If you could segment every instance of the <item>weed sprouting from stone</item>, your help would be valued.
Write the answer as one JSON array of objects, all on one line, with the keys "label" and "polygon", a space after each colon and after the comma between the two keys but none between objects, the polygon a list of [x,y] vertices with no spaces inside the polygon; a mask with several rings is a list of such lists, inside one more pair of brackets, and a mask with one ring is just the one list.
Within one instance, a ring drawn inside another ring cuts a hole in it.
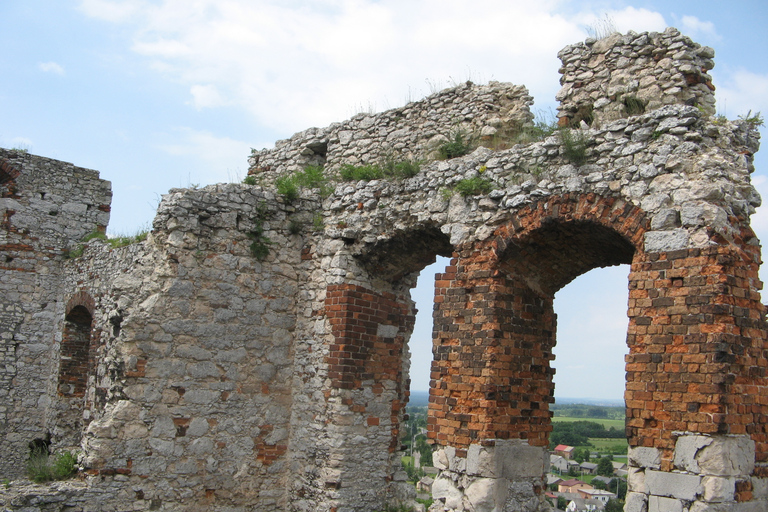
[{"label": "weed sprouting from stone", "polygon": [[450,134],[447,141],[437,147],[437,151],[439,158],[443,160],[450,159],[466,155],[472,151],[476,146],[472,136],[464,130],[456,127]]},{"label": "weed sprouting from stone", "polygon": [[53,456],[49,455],[47,450],[38,448],[32,451],[27,462],[27,476],[34,482],[39,483],[57,480],[62,480],[72,477],[77,471],[77,454],[67,451],[62,451]]},{"label": "weed sprouting from stone", "polygon": [[461,180],[456,185],[456,191],[464,197],[478,195],[486,194],[493,190],[493,182],[487,179],[477,176],[475,177]]},{"label": "weed sprouting from stone", "polygon": [[575,133],[570,129],[564,128],[559,131],[563,147],[563,154],[566,159],[577,166],[583,164],[586,160],[586,155],[587,141],[586,137],[582,131],[578,131]]},{"label": "weed sprouting from stone", "polygon": [[264,235],[264,223],[269,216],[266,204],[263,202],[256,207],[256,211],[253,220],[253,228],[247,235],[252,241],[249,247],[252,254],[257,260],[262,261],[269,255],[269,246],[273,243],[270,239]]}]

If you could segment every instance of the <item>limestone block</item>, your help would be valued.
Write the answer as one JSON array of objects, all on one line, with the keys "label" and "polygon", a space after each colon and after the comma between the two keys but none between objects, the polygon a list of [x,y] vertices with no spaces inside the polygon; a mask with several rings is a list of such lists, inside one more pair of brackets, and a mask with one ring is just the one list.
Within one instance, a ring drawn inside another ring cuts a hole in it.
[{"label": "limestone block", "polygon": [[496,456],[496,452],[495,447],[484,447],[477,444],[473,444],[468,448],[467,455],[467,463],[466,468],[467,474],[490,478],[498,478],[502,472],[500,465],[500,461]]},{"label": "limestone block", "polygon": [[647,493],[647,487],[645,484],[645,470],[633,467],[629,467],[627,477],[628,489],[635,492],[642,493]]},{"label": "limestone block", "polygon": [[661,455],[658,449],[651,447],[630,447],[628,451],[628,460],[631,466],[642,468],[660,469]]},{"label": "limestone block", "polygon": [[704,500],[708,502],[714,502],[735,501],[735,490],[736,478],[729,478],[713,476],[705,476],[702,480],[703,494]]},{"label": "limestone block", "polygon": [[445,506],[449,509],[455,509],[461,507],[463,494],[456,486],[453,481],[441,475],[434,482],[432,488],[432,496],[434,500],[445,500]]},{"label": "limestone block", "polygon": [[648,499],[648,512],[683,512],[683,503],[677,499],[668,498],[650,495]]},{"label": "limestone block", "polygon": [[752,502],[736,503],[732,502],[728,503],[716,503],[694,502],[690,507],[689,512],[765,512],[767,503],[751,501]]},{"label": "limestone block", "polygon": [[436,469],[440,470],[444,470],[448,469],[449,463],[448,457],[446,453],[446,448],[437,448],[433,453],[433,465]]},{"label": "limestone block", "polygon": [[645,481],[648,491],[652,495],[689,500],[693,500],[702,493],[701,478],[696,475],[681,473],[674,473],[659,471],[649,469],[646,470]]},{"label": "limestone block", "polygon": [[675,467],[689,472],[698,474],[701,472],[696,457],[701,449],[711,444],[713,440],[711,436],[689,435],[679,436],[676,442],[674,456],[674,463]]},{"label": "limestone block", "polygon": [[727,221],[727,214],[723,209],[717,206],[708,204],[701,204],[699,205],[686,205],[681,210],[681,221],[683,226],[704,226],[719,227],[725,225]]},{"label": "limestone block", "polygon": [[492,512],[497,509],[499,491],[505,486],[506,482],[502,486],[502,482],[496,479],[486,478],[480,478],[471,483],[465,490],[465,496],[470,505],[470,510],[477,512]]},{"label": "limestone block", "polygon": [[763,478],[753,477],[751,478],[753,498],[756,500],[768,500],[768,478]]},{"label": "limestone block", "polygon": [[648,512],[648,499],[647,494],[638,492],[629,492],[626,494],[624,512]]},{"label": "limestone block", "polygon": [[[654,230],[661,230],[672,229],[679,226],[679,211],[672,209],[662,209],[651,219],[651,228]],[[662,196],[668,200],[668,196]]]},{"label": "limestone block", "polygon": [[500,477],[512,480],[519,480],[529,478],[540,478],[547,470],[549,466],[549,454],[547,450],[541,447],[530,446],[523,441],[511,440],[504,440],[496,444],[497,455],[503,463],[503,471]]},{"label": "limestone block", "polygon": [[686,229],[674,229],[666,231],[652,231],[645,233],[645,237],[644,241],[645,251],[650,253],[659,252],[663,252],[682,249],[687,247],[689,235]]},{"label": "limestone block", "polygon": [[741,476],[746,477],[751,474],[754,468],[755,456],[755,443],[747,436],[718,436],[713,438],[713,442],[699,452],[697,459],[702,474],[721,476]]}]

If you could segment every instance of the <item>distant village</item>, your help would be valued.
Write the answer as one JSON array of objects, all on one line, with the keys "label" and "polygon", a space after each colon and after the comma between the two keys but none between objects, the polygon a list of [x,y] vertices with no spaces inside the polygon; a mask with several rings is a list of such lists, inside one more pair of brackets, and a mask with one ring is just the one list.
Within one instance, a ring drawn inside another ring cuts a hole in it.
[{"label": "distant village", "polygon": [[[576,448],[566,445],[557,445],[550,455],[550,471],[547,475],[547,497],[556,511],[573,512],[606,512],[609,501],[622,499],[626,491],[627,463],[620,461],[611,461],[611,469],[598,474],[600,463],[586,461],[580,462],[573,459]],[[421,466],[421,456],[419,452],[413,452],[413,464],[415,468],[420,468],[424,474],[415,484],[420,497],[427,498],[431,495],[431,489],[437,469],[427,466]],[[592,453],[589,457],[593,460],[600,459],[599,453]],[[582,478],[586,476],[591,478],[589,483]],[[622,505],[617,510],[623,510],[623,502],[618,502]],[[604,474],[610,473],[611,477]]]}]

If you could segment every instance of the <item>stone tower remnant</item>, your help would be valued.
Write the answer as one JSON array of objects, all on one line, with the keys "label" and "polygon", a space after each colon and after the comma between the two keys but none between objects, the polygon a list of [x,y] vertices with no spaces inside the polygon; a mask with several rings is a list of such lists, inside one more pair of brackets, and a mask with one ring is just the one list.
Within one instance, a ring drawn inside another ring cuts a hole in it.
[{"label": "stone tower remnant", "polygon": [[[625,397],[630,468],[626,510],[750,511],[768,510],[768,348],[759,277],[760,246],[748,222],[760,199],[749,180],[760,139],[753,123],[714,118],[713,53],[671,28],[662,33],[614,35],[562,49],[559,124],[566,128],[535,142],[517,143],[533,119],[526,88],[505,83],[463,84],[382,114],[361,114],[325,128],[312,128],[250,156],[251,175],[258,184],[220,184],[194,190],[173,189],[162,199],[148,240],[121,248],[82,237],[107,226],[111,190],[96,172],[40,157],[0,149],[1,286],[0,311],[0,476],[21,478],[30,443],[80,450],[85,480],[47,487],[15,485],[0,491],[7,510],[153,510],[368,511],[411,499],[400,465],[400,430],[408,398],[409,340],[416,310],[409,294],[419,272],[439,254],[453,259],[436,280],[428,433],[439,473],[433,485],[434,511],[548,511],[545,496],[556,323],[553,295],[577,276],[596,267],[630,263]],[[458,135],[480,144],[470,155],[423,163],[415,177],[341,181],[345,166],[432,158],[437,145]],[[296,198],[277,193],[274,183],[311,165],[322,165],[333,185],[300,190]],[[469,180],[485,185],[461,194],[455,191]]]}]

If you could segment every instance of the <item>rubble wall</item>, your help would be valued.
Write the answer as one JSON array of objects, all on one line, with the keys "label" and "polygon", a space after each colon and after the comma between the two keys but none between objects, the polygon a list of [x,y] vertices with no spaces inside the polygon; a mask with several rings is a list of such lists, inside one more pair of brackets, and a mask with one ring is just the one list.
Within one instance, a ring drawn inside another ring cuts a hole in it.
[{"label": "rubble wall", "polygon": [[[423,158],[436,136],[456,129],[455,112],[463,112],[464,129],[492,139],[505,107],[511,125],[531,119],[525,89],[501,84],[463,86],[396,110],[303,132],[251,157],[251,173],[261,184],[214,185],[197,190],[173,190],[163,198],[148,241],[116,250],[97,240],[88,243],[82,256],[62,263],[53,288],[58,307],[41,335],[61,342],[67,314],[86,311],[92,317],[88,386],[80,403],[81,423],[60,420],[75,406],[59,397],[57,374],[49,369],[45,390],[15,383],[21,393],[58,404],[47,417],[54,449],[80,439],[85,485],[38,493],[51,503],[64,494],[74,510],[228,510],[365,511],[408,502],[414,497],[399,466],[399,436],[409,392],[409,339],[416,310],[409,294],[420,271],[439,254],[453,259],[437,279],[428,433],[440,472],[433,487],[434,510],[545,511],[544,491],[556,331],[552,302],[555,292],[592,267],[631,263],[628,279],[627,436],[631,449],[630,510],[671,508],[757,510],[767,502],[768,418],[764,309],[760,301],[759,244],[748,222],[761,200],[749,180],[760,137],[749,121],[729,122],[708,115],[700,82],[639,113],[617,110],[528,144],[480,146],[465,157],[425,162],[413,178],[328,182],[327,187],[301,190],[296,199],[277,193],[273,182],[308,165],[325,164],[328,177],[337,178],[340,165],[377,162],[393,148],[404,158]],[[632,34],[584,44],[605,56],[591,61],[597,81],[618,72],[599,63],[629,58],[628,70],[673,44],[704,60],[710,55],[671,29],[662,34]],[[16,510],[30,505],[35,490],[20,486],[18,491],[0,490]],[[674,66],[656,77],[661,90],[679,86],[687,71]],[[664,480],[669,476],[686,485],[675,491]],[[459,191],[469,181],[485,185],[473,191]],[[588,78],[567,100],[590,88]],[[58,345],[45,345],[56,360]]]},{"label": "rubble wall", "polygon": [[59,367],[59,348],[64,311],[61,290],[64,263],[67,254],[84,236],[93,231],[104,232],[109,219],[111,196],[110,183],[99,179],[96,171],[80,168],[71,164],[16,151],[0,150],[0,213],[2,217],[0,228],[0,265],[2,269],[0,301],[0,396],[2,402],[0,406],[0,474],[7,478],[22,476],[29,451],[29,443],[37,439],[47,442],[51,429],[52,408],[56,408]]}]

